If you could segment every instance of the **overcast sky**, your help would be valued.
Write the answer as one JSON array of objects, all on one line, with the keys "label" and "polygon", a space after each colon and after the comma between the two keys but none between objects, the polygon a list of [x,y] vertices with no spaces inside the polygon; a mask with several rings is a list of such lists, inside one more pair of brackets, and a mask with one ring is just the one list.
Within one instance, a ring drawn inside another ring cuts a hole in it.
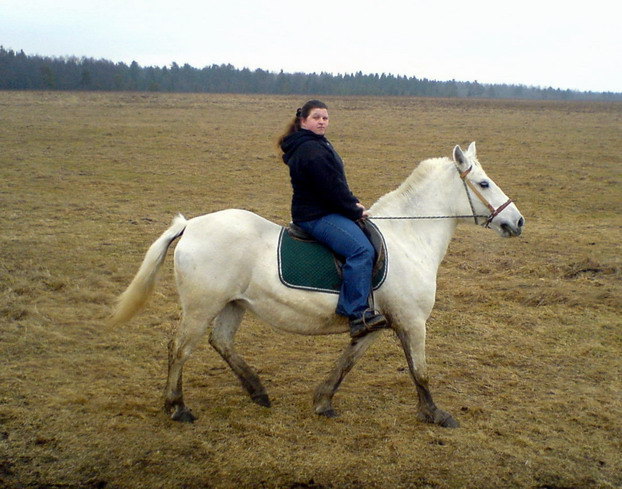
[{"label": "overcast sky", "polygon": [[262,69],[278,72],[383,73],[441,80],[478,81],[482,83],[504,83],[589,91],[622,91],[622,63],[621,2],[617,0],[593,0],[581,2],[562,0],[460,0],[174,0],[0,0],[0,43],[5,49],[22,50],[31,55],[61,56],[72,55],[129,63],[135,60],[141,65],[167,66],[174,62],[200,67],[228,62],[238,68]]}]

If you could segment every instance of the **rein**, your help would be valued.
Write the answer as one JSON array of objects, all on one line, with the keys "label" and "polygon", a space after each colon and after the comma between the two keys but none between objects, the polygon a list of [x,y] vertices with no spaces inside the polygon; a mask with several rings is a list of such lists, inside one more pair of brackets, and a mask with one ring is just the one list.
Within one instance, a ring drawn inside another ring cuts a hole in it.
[{"label": "rein", "polygon": [[[474,218],[475,224],[479,225],[478,218],[487,218],[483,225],[488,229],[493,219],[503,211],[506,207],[512,203],[511,198],[499,207],[495,209],[490,203],[479,191],[471,181],[466,178],[472,169],[472,166],[462,173],[457,166],[456,168],[463,182],[471,210],[473,214],[467,215],[455,215],[433,216],[370,216],[369,219],[377,220],[380,219],[403,220],[420,220],[443,219]],[[469,190],[470,189],[478,198],[491,212],[489,215],[484,215],[476,214]]]},{"label": "rein", "polygon": [[433,216],[369,216],[368,219],[375,220],[383,219],[390,220],[422,220],[443,219],[466,218],[487,218],[487,215],[480,215],[471,214],[467,215],[455,215]]}]

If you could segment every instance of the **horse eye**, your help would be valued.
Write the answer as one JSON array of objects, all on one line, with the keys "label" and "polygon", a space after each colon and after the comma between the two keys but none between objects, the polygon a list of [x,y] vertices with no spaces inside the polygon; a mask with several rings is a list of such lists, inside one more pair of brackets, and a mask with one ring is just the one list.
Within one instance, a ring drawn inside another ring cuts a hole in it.
[{"label": "horse eye", "polygon": [[486,189],[484,188],[489,188],[489,182],[484,180],[485,181],[480,182],[479,185],[480,187]]}]

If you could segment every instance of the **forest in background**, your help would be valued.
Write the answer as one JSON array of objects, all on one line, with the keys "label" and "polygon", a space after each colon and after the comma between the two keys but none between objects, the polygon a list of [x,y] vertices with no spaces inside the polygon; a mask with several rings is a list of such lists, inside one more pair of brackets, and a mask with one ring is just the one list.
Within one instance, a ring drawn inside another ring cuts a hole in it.
[{"label": "forest in background", "polygon": [[304,94],[431,97],[454,98],[521,99],[550,100],[622,100],[622,93],[606,92],[585,92],[550,87],[546,88],[522,85],[500,84],[483,84],[476,81],[442,81],[388,74],[366,74],[359,72],[352,74],[270,72],[262,69],[237,68],[230,64],[213,65],[198,68],[185,64],[181,66],[174,62],[169,66],[140,66],[135,60],[130,64],[106,60],[72,56],[62,57],[46,57],[38,55],[28,55],[22,50],[18,52],[0,46],[0,90],[26,90],[139,91],[195,93]]},{"label": "forest in background", "polygon": [[[397,336],[384,330],[342,383],[334,403],[341,416],[330,420],[313,414],[313,393],[350,341],[345,335],[309,336],[278,333],[253,315],[244,317],[235,345],[263,381],[274,403],[270,409],[255,405],[205,336],[184,368],[185,398],[199,420],[184,427],[168,419],[161,407],[167,368],[167,344],[182,314],[175,286],[173,253],[170,249],[155,293],[146,310],[123,328],[104,327],[115,299],[131,281],[150,243],[164,231],[178,211],[189,217],[240,206],[284,226],[290,220],[289,174],[272,144],[301,96],[104,92],[0,91],[1,140],[0,163],[0,359],[0,488],[29,489],[495,489],[622,489],[621,327],[622,268],[620,215],[622,103],[614,102],[519,101],[406,97],[326,97],[339,127],[330,135],[348,163],[351,186],[369,204],[399,186],[421,159],[450,154],[456,144],[477,139],[479,159],[495,182],[516,201],[527,222],[522,237],[506,240],[471,222],[459,225],[437,277],[437,301],[427,326],[426,344],[430,383],[436,402],[462,422],[462,428],[448,431],[416,420],[417,393]],[[429,224],[405,219],[394,225],[405,231]]]}]

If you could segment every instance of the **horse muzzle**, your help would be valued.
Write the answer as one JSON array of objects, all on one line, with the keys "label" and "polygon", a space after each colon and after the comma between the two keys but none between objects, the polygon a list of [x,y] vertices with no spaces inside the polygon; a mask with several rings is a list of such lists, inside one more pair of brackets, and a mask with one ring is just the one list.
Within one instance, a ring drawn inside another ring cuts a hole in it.
[{"label": "horse muzzle", "polygon": [[525,219],[521,216],[513,223],[506,220],[499,224],[499,233],[504,237],[516,237],[521,235],[523,228],[525,224]]}]

